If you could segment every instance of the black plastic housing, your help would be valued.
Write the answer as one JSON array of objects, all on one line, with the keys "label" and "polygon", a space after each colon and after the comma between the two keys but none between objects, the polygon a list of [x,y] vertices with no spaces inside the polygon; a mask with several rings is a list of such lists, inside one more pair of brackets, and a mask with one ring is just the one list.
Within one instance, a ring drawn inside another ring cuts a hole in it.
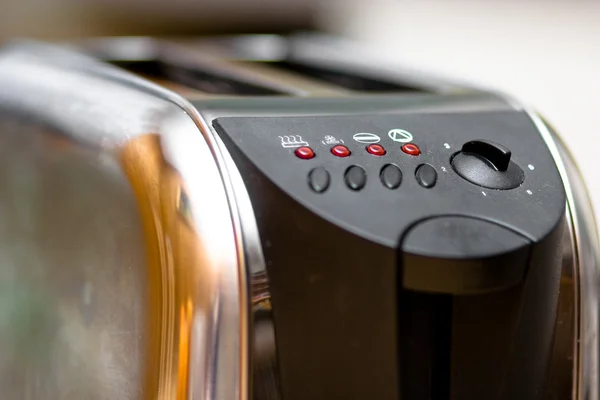
[{"label": "black plastic housing", "polygon": [[[194,104],[212,124],[234,160],[250,195],[260,234],[269,277],[283,399],[523,399],[542,399],[554,324],[559,283],[562,234],[566,202],[563,185],[549,150],[529,116],[492,96],[458,95],[453,96],[425,95],[413,97],[393,96],[329,99],[227,100],[198,102]],[[512,161],[525,172],[523,184],[511,190],[489,190],[463,179],[451,166],[451,157],[464,143],[474,139],[490,139],[512,150]],[[417,157],[405,154],[387,133],[394,128],[409,131],[422,153]],[[375,133],[388,152],[383,157],[374,156],[352,138],[355,133]],[[362,167],[368,176],[365,187],[359,191],[348,188],[343,174],[352,164]],[[386,164],[398,165],[404,175],[400,186],[392,190],[380,182],[379,173]],[[325,168],[332,177],[327,189],[319,194],[309,187],[308,178],[313,168]],[[414,177],[415,169],[424,163],[434,166],[438,179],[433,187],[421,187]],[[317,153],[311,160],[296,158],[288,137],[296,135]],[[348,147],[353,154],[343,159],[330,154],[332,142],[328,135]]]}]

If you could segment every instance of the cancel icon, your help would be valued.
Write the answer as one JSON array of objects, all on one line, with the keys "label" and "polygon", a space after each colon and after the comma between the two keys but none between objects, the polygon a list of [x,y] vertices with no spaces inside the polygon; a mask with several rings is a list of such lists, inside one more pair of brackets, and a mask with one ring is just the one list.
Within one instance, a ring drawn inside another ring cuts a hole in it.
[{"label": "cancel icon", "polygon": [[353,135],[353,139],[359,143],[368,144],[378,143],[381,139],[378,135],[371,133],[357,133]]}]

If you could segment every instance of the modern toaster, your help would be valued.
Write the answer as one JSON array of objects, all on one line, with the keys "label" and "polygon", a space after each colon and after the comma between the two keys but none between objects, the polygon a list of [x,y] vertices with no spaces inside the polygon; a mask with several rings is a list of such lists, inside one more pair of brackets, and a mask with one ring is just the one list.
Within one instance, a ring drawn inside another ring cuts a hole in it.
[{"label": "modern toaster", "polygon": [[263,35],[179,40],[144,38],[113,38],[64,43],[13,42],[0,53],[0,385],[5,399],[233,399],[237,400],[424,399],[598,399],[598,237],[592,209],[575,163],[554,131],[538,114],[508,96],[401,69],[348,42],[314,33],[285,36]]}]

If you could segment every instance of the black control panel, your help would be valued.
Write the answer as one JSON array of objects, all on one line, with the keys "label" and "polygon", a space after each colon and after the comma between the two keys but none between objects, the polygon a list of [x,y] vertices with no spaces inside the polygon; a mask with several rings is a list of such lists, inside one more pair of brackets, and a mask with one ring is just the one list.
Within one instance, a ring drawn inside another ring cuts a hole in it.
[{"label": "black control panel", "polygon": [[523,112],[487,112],[467,114],[366,115],[303,117],[237,117],[219,118],[213,123],[218,131],[229,136],[265,175],[298,201],[323,217],[373,241],[395,248],[403,232],[417,221],[439,215],[463,215],[493,221],[534,241],[544,237],[561,217],[565,200],[562,183],[548,149],[531,121]]},{"label": "black control panel", "polygon": [[[527,113],[511,109],[475,110],[476,105],[463,106],[459,97],[452,100],[433,96],[419,99],[421,112],[350,113],[352,107],[370,110],[378,108],[361,98],[326,103],[340,112],[319,110],[312,115],[293,115],[302,104],[281,100],[273,117],[263,108],[243,102],[242,107],[253,107],[256,116],[236,104],[211,120],[241,174],[250,197],[262,241],[270,287],[282,397],[287,400],[344,398],[349,399],[543,399],[558,289],[565,196],[562,181],[546,143]],[[426,108],[447,100],[456,106],[451,113],[434,112]],[[304,101],[305,107],[316,104],[317,100]]]}]

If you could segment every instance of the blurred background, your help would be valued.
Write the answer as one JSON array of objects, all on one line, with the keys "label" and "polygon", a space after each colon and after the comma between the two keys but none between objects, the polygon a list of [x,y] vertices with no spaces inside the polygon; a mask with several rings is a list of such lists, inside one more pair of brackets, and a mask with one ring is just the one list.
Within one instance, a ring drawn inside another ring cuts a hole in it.
[{"label": "blurred background", "polygon": [[600,48],[600,0],[514,0],[510,1],[490,0],[437,0],[176,0],[2,0],[0,7],[0,41],[19,36],[54,39],[68,37],[130,35],[199,35],[229,33],[281,32],[316,29],[345,36],[363,42],[380,51],[386,61],[401,64],[435,74],[496,88],[511,94],[541,111],[559,130],[578,160],[594,198],[596,209],[600,209],[600,183],[595,162],[600,144]]}]

